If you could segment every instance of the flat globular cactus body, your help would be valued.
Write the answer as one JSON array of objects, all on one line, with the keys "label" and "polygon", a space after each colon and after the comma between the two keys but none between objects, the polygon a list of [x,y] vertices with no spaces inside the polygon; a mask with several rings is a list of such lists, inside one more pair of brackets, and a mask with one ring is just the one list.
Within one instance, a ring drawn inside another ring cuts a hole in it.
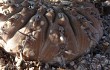
[{"label": "flat globular cactus body", "polygon": [[[61,62],[58,60],[63,58],[64,61],[72,60],[85,53],[87,53],[88,50],[90,50],[90,48],[95,46],[101,38],[103,34],[103,27],[102,22],[100,18],[100,15],[98,11],[93,4],[90,3],[85,1],[68,1],[69,3],[65,5],[61,2],[65,2],[63,1],[59,1],[55,3],[54,3],[51,1],[40,3],[38,1],[32,0],[20,0],[20,2],[16,0],[8,0],[6,1],[10,1],[13,3],[4,2],[6,3],[0,2],[1,3],[3,3],[1,7],[2,11],[0,14],[0,21],[5,23],[0,23],[3,26],[0,26],[0,33],[1,39],[0,43],[2,46],[6,51],[7,52],[15,56],[17,55],[15,54],[22,54],[23,59],[26,60],[31,60],[49,62]],[[2,8],[5,7],[5,9]]]}]

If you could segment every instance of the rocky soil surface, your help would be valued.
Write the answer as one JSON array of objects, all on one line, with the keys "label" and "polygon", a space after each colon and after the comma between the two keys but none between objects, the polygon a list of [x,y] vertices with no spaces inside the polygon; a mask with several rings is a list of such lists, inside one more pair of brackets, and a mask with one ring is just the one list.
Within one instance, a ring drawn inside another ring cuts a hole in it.
[{"label": "rocky soil surface", "polygon": [[18,56],[14,57],[15,56],[11,55],[5,51],[5,50],[0,47],[0,70],[109,70],[110,68],[110,22],[109,24],[110,20],[110,15],[106,15],[108,16],[102,16],[102,18],[101,18],[103,21],[104,32],[103,36],[97,45],[97,46],[91,48],[88,53],[81,56],[74,60],[63,63],[65,64],[61,63],[63,64],[54,63],[54,65],[52,62],[52,64],[40,62],[38,61],[27,61],[23,60],[22,56],[21,55],[23,54],[17,55],[21,57],[16,57]]}]

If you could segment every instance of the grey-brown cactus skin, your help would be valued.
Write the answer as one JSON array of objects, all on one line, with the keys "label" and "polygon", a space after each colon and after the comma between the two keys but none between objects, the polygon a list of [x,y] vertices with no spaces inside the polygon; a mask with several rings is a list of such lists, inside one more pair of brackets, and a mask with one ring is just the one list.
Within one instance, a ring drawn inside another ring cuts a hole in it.
[{"label": "grey-brown cactus skin", "polygon": [[5,44],[1,42],[0,43],[2,43],[3,47],[6,51],[15,55],[15,57],[17,53],[22,53],[22,56],[24,60],[36,60],[47,62],[59,62],[59,58],[64,58],[65,61],[72,60],[85,53],[87,53],[88,50],[90,50],[90,48],[95,46],[101,38],[103,34],[102,20],[100,20],[99,15],[100,15],[98,11],[94,6],[94,5],[85,1],[86,2],[76,2],[74,1],[72,6],[68,5],[68,7],[64,6],[65,7],[50,4],[52,5],[39,4],[37,1],[37,4],[32,4],[36,2],[32,1],[32,2],[26,0],[18,3],[19,6],[17,7],[13,5],[10,6],[5,9],[7,9],[11,6],[12,12],[6,15],[5,16],[2,12],[0,15],[0,20],[5,21],[2,27],[1,28],[1,38],[7,42]]}]

